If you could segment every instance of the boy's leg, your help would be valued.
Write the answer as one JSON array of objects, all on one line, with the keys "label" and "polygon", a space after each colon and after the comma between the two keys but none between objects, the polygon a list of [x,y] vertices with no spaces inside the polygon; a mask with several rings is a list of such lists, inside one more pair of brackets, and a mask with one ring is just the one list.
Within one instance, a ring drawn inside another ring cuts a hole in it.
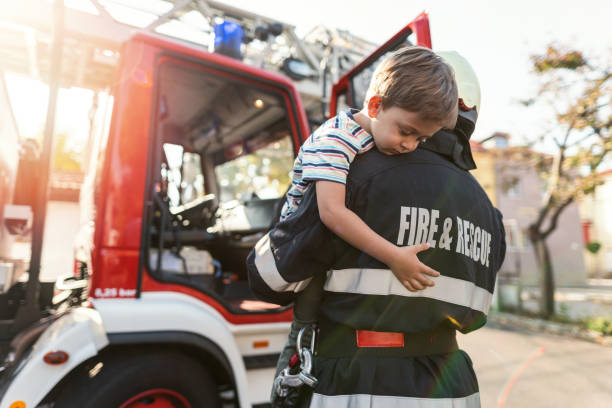
[{"label": "boy's leg", "polygon": [[297,336],[302,328],[316,323],[318,308],[321,302],[326,274],[321,274],[314,277],[306,288],[301,293],[297,295],[294,305],[293,321],[287,342],[282,351],[277,366],[275,377],[287,366],[291,358],[296,351]]},{"label": "boy's leg", "polygon": [[298,321],[307,324],[315,324],[317,321],[319,307],[322,301],[323,289],[327,274],[324,272],[313,277],[311,281],[305,289],[298,295],[294,304],[294,321]]}]

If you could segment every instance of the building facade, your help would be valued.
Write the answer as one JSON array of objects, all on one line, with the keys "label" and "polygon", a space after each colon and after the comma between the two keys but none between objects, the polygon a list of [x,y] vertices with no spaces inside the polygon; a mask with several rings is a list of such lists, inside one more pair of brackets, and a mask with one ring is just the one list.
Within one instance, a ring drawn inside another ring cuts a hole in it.
[{"label": "building facade", "polygon": [[612,204],[612,169],[600,174],[603,184],[597,187],[594,194],[585,197],[579,204],[583,228],[583,238],[586,244],[591,243],[591,247],[598,247],[597,251],[593,252],[585,249],[585,258],[587,271],[590,278],[612,278],[612,215],[610,202]]},{"label": "building facade", "polygon": [[[511,154],[513,148],[507,145],[507,135],[500,134],[492,140],[493,147],[486,147],[479,143],[472,141],[472,150],[478,169],[472,172],[480,182],[494,204],[504,214],[504,224],[506,229],[507,253],[500,274],[500,279],[527,287],[539,285],[541,275],[538,270],[532,245],[527,235],[527,227],[536,219],[545,191],[545,184],[533,166],[526,160],[517,160],[516,155]],[[547,241],[552,259],[556,287],[586,286],[587,276],[584,258],[584,243],[581,220],[576,203],[566,208],[560,216],[557,229],[551,234]],[[504,138],[501,142],[494,140],[499,137]]]}]

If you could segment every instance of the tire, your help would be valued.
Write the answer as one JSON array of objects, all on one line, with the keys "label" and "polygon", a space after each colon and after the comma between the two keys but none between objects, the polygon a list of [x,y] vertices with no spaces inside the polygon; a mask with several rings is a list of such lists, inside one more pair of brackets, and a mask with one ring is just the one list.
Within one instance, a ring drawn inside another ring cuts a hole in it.
[{"label": "tire", "polygon": [[[162,350],[158,352],[139,353],[135,351],[129,354],[117,353],[93,362],[70,379],[56,398],[54,408],[74,408],[78,407],[99,408],[130,408],[148,406],[155,407],[160,406],[182,408],[218,408],[220,404],[215,382],[206,369],[196,361],[179,352]],[[99,367],[99,361],[103,364],[100,370],[90,379],[91,374]]]}]

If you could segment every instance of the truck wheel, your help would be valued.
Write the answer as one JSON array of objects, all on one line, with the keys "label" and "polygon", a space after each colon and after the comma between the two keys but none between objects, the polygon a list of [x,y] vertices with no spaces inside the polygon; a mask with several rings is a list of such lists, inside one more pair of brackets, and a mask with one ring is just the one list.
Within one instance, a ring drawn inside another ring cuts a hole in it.
[{"label": "truck wheel", "polygon": [[77,407],[100,408],[187,408],[220,407],[215,383],[210,374],[197,362],[178,352],[160,352],[135,355],[122,354],[101,360],[102,366],[96,374],[95,370],[101,365],[97,362],[80,372],[63,388],[55,402],[54,408],[72,408]]}]

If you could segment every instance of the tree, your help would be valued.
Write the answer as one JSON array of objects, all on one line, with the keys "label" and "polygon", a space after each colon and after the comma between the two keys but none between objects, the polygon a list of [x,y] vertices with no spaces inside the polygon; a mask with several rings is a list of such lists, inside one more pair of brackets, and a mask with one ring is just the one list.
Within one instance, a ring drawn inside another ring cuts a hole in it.
[{"label": "tree", "polygon": [[550,45],[544,54],[532,56],[533,70],[543,83],[535,98],[524,103],[528,106],[545,104],[554,110],[554,130],[546,135],[545,139],[554,141],[555,152],[552,156],[533,154],[532,158],[547,183],[547,188],[536,218],[528,227],[528,236],[533,245],[537,263],[542,279],[541,313],[546,319],[554,315],[554,278],[550,252],[546,240],[556,228],[560,214],[573,202],[594,191],[601,182],[598,175],[602,166],[609,157],[612,150],[611,128],[612,124],[611,99],[612,95],[612,70],[609,65],[588,60],[581,52]]}]

